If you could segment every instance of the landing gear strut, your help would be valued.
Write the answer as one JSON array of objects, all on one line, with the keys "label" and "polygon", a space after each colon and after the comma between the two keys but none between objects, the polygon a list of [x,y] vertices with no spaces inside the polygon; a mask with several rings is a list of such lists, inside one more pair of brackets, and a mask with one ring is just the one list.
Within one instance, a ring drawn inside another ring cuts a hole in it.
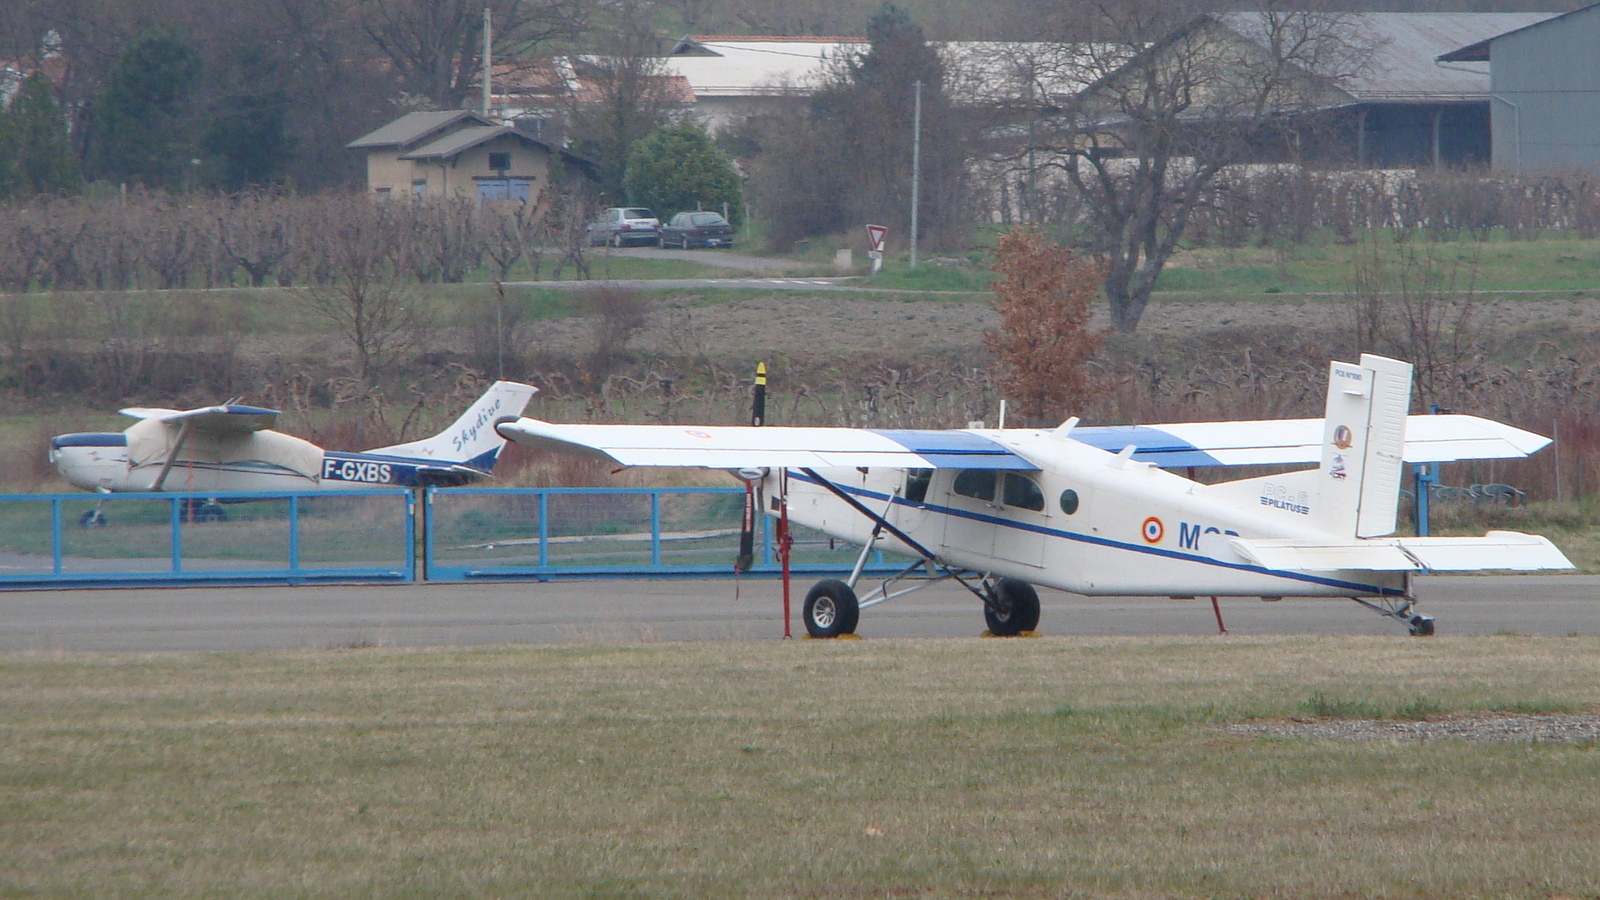
[{"label": "landing gear strut", "polygon": [[1421,637],[1433,636],[1435,632],[1435,622],[1433,617],[1420,614],[1415,611],[1416,599],[1410,595],[1408,586],[1408,596],[1383,598],[1376,602],[1357,597],[1350,598],[1388,618],[1393,618],[1406,624],[1410,635]]},{"label": "landing gear strut", "polygon": [[[887,520],[886,515],[898,492],[892,494],[882,514],[865,507],[860,501],[808,467],[799,471],[873,522],[874,527],[847,581],[828,580],[817,583],[808,594],[804,608],[804,622],[811,637],[832,637],[854,633],[860,610],[952,578],[980,599],[991,634],[1009,636],[1036,629],[1040,616],[1040,601],[1033,585],[1008,576],[996,579],[986,576],[981,586],[972,585],[962,576],[976,573],[954,570],[937,560],[937,556]],[[886,531],[922,558],[886,579],[864,596],[858,597],[855,590],[875,542]],[[925,575],[909,587],[896,587],[901,581],[910,579],[915,572]]]}]

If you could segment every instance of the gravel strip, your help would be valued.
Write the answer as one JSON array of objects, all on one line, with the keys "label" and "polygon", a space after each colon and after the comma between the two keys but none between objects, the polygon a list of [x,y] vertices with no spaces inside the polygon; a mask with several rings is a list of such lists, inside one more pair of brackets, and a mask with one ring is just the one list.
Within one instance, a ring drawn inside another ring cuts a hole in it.
[{"label": "gravel strip", "polygon": [[1229,725],[1226,730],[1231,734],[1323,738],[1346,740],[1424,740],[1449,738],[1489,741],[1600,741],[1600,715],[1522,715],[1474,713],[1448,716],[1430,720],[1308,719]]}]

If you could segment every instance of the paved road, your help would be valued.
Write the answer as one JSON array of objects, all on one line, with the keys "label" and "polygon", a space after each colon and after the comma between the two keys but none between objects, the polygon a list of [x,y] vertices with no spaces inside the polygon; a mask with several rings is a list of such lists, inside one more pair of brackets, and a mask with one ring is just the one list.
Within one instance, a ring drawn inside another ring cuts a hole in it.
[{"label": "paved road", "polygon": [[[812,268],[811,264],[784,259],[736,253],[729,250],[676,250],[646,247],[638,248],[610,249],[609,253],[614,256],[651,259],[678,259],[709,266],[737,269],[745,271],[763,271],[784,272]],[[607,252],[604,248],[595,248],[592,253],[599,254]]]},{"label": "paved road", "polygon": [[[402,646],[752,639],[776,639],[782,635],[780,584],[770,580],[744,580],[737,600],[733,581],[617,581],[589,582],[38,591],[0,593],[0,652],[312,649],[359,645]],[[1433,577],[1419,581],[1424,611],[1438,618],[1439,634],[1600,634],[1600,576]],[[1044,590],[1041,631],[1047,634],[1215,634],[1216,624],[1209,602],[1138,598],[1090,598]],[[1348,601],[1291,599],[1273,603],[1227,598],[1221,608],[1231,634],[1405,634],[1403,627]],[[859,633],[868,638],[976,636],[984,627],[977,602],[959,588],[941,585],[863,613]],[[796,615],[808,583],[794,585]],[[804,634],[796,617],[793,632]]]},{"label": "paved road", "polygon": [[[860,283],[853,277],[773,277],[769,278],[699,278],[663,279],[573,280],[526,282],[506,282],[511,286],[532,287],[562,290],[578,290],[592,288],[602,284],[639,290],[733,289],[800,290],[815,292],[845,292],[899,294],[912,293],[904,290],[871,287]],[[918,294],[948,294],[969,296],[969,292],[917,291]]]}]

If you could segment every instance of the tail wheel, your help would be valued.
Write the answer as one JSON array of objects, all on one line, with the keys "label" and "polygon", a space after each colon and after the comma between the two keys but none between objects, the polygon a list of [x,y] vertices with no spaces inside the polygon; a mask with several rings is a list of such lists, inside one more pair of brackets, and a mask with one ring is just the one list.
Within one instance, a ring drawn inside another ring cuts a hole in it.
[{"label": "tail wheel", "polygon": [[825,580],[816,584],[807,594],[803,608],[804,623],[809,635],[814,638],[831,638],[854,633],[859,619],[859,604],[854,591],[844,582],[836,580]]},{"label": "tail wheel", "polygon": [[1018,579],[1006,577],[998,580],[988,590],[990,601],[984,605],[985,619],[991,633],[1000,636],[1012,636],[1036,629],[1041,615],[1040,603],[1037,592],[1033,585]]}]

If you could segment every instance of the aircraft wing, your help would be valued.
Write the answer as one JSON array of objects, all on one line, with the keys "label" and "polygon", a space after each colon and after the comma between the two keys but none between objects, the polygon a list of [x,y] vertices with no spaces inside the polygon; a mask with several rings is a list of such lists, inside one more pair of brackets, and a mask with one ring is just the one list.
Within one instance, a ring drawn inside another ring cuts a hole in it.
[{"label": "aircraft wing", "polygon": [[[1131,426],[1079,426],[1070,432],[1072,438],[1112,453],[1119,452],[1131,444],[1136,447],[1133,459],[1166,468],[1271,464],[1313,464],[1320,461],[1324,424],[1321,418]],[[1513,458],[1527,456],[1550,443],[1548,438],[1478,416],[1453,415],[1414,415],[1407,417],[1404,461],[1408,463],[1441,462],[1468,459]]]},{"label": "aircraft wing", "polygon": [[280,411],[237,404],[228,404],[182,411],[166,409],[133,407],[120,410],[121,414],[140,419],[154,418],[168,424],[176,425],[188,422],[194,430],[222,435],[246,434],[271,429],[276,423]]},{"label": "aircraft wing", "polygon": [[1496,570],[1530,571],[1574,568],[1569,559],[1545,537],[1496,530],[1482,537],[1407,537],[1368,539],[1346,544],[1315,544],[1289,540],[1231,539],[1230,544],[1251,562],[1269,569],[1309,571],[1360,570],[1385,571],[1473,571]]},{"label": "aircraft wing", "polygon": [[598,456],[622,466],[665,466],[727,469],[758,468],[892,467],[907,468],[978,468],[1032,471],[1039,467],[985,436],[966,431],[938,430],[885,430],[823,427],[611,425],[559,424],[528,418],[498,424],[501,435],[516,442],[546,449]]}]

